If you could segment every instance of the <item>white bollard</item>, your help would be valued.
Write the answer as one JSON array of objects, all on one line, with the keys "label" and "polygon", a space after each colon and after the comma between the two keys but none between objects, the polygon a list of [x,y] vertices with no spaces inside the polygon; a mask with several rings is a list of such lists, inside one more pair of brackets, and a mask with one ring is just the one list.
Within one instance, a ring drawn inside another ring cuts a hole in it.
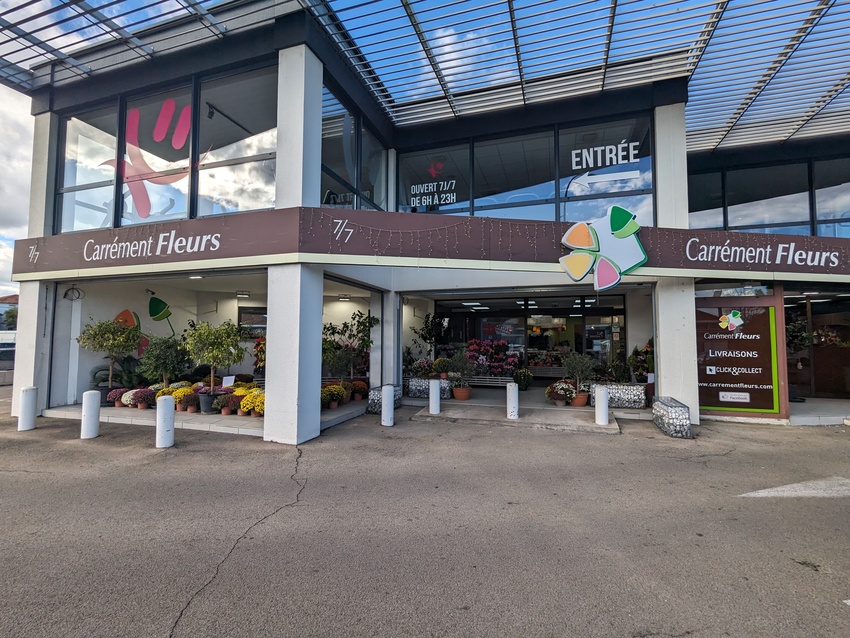
[{"label": "white bollard", "polygon": [[609,420],[608,414],[609,410],[609,397],[608,388],[600,385],[595,388],[595,423],[598,425],[609,425]]},{"label": "white bollard", "polygon": [[440,379],[429,379],[429,414],[434,415],[440,415]]},{"label": "white bollard", "polygon": [[394,426],[394,413],[395,389],[393,385],[384,385],[382,388],[382,405],[381,422],[382,426]]},{"label": "white bollard", "polygon": [[18,431],[25,431],[35,429],[37,398],[37,387],[31,386],[22,388],[20,398],[20,408],[18,420]]},{"label": "white bollard", "polygon": [[507,418],[510,420],[519,420],[519,389],[517,383],[508,383],[506,387],[507,403]]},{"label": "white bollard", "polygon": [[161,396],[156,403],[156,448],[167,448],[174,446],[174,429],[175,405],[173,396]]},{"label": "white bollard", "polygon": [[94,390],[83,392],[82,403],[82,415],[80,439],[92,439],[98,437],[99,433],[100,405],[101,399],[101,395],[100,391]]}]

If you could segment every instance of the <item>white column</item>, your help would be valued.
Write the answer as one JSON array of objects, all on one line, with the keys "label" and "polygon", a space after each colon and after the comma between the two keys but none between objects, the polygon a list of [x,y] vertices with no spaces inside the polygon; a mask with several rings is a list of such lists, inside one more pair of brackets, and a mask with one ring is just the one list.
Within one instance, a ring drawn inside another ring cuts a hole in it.
[{"label": "white column", "polygon": [[264,440],[292,444],[298,444],[320,435],[321,346],[323,291],[323,270],[319,265],[291,264],[268,267],[268,329],[264,426]]},{"label": "white column", "polygon": [[401,351],[400,324],[401,316],[400,305],[401,301],[399,293],[394,292],[386,292],[382,295],[384,300],[382,317],[383,331],[383,339],[380,346],[381,351],[382,383],[398,385],[402,384],[401,369]]},{"label": "white column", "polygon": [[698,390],[695,301],[693,278],[661,278],[656,285],[654,298],[656,395],[672,397],[689,406],[692,424],[699,424],[699,403]]},{"label": "white column", "polygon": [[76,299],[71,302],[71,320],[69,346],[69,355],[66,404],[71,405],[77,403],[77,390],[79,379],[79,366],[80,346],[76,339],[80,335],[82,327],[82,299]]},{"label": "white column", "polygon": [[277,139],[276,176],[276,207],[281,208],[300,206],[319,206],[320,200],[323,65],[304,44],[279,51]]},{"label": "white column", "polygon": [[370,350],[369,377],[369,385],[370,389],[380,387],[383,382],[381,377],[382,373],[381,359],[382,357],[382,332],[385,328],[384,323],[382,301],[382,294],[373,292],[370,296],[370,312],[373,317],[377,317],[380,321],[378,325],[372,328],[370,333],[372,342],[372,346]]},{"label": "white column", "polygon": [[21,282],[19,291],[18,322],[17,328],[14,376],[11,414],[15,416],[19,414],[19,395],[22,388],[33,386],[38,388],[37,411],[38,415],[47,407],[49,360],[53,306],[52,284],[47,284],[36,282]]},{"label": "white column", "polygon": [[388,149],[387,157],[388,165],[388,169],[387,173],[388,177],[387,186],[388,190],[387,207],[387,211],[397,211],[397,151],[394,149]]},{"label": "white column", "polygon": [[653,150],[653,159],[655,167],[656,223],[657,227],[678,228],[688,228],[687,156],[685,120],[685,103],[655,107],[655,146]]},{"label": "white column", "polygon": [[57,154],[59,117],[52,113],[43,113],[34,117],[34,129],[29,212],[28,225],[28,238],[39,237],[52,234],[55,193],[56,158]]}]

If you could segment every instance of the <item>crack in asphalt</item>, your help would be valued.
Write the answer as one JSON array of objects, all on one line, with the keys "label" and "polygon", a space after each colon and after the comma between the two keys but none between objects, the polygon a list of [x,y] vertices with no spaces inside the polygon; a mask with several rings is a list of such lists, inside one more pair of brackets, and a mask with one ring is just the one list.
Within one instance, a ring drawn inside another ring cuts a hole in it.
[{"label": "crack in asphalt", "polygon": [[45,471],[25,470],[16,470],[0,469],[0,472],[5,473],[14,473],[37,474],[43,474],[54,475],[54,472]]},{"label": "crack in asphalt", "polygon": [[[685,638],[694,634],[705,631],[711,627],[709,627],[691,630],[687,630],[682,633],[676,634],[669,634],[656,632],[652,631],[636,633],[632,634],[632,638]],[[725,631],[723,635],[729,635]]]},{"label": "crack in asphalt", "polygon": [[177,616],[169,632],[169,638],[173,638],[176,629],[183,616],[192,604],[217,578],[222,567],[234,552],[240,543],[247,538],[248,534],[256,527],[286,508],[296,505],[300,502],[300,497],[306,486],[307,479],[298,477],[303,450],[296,445],[297,453],[294,470],[289,479],[296,483],[299,487],[294,500],[279,506],[271,512],[263,516],[250,525],[236,540],[226,554],[216,566],[210,578],[198,589],[192,594]]}]

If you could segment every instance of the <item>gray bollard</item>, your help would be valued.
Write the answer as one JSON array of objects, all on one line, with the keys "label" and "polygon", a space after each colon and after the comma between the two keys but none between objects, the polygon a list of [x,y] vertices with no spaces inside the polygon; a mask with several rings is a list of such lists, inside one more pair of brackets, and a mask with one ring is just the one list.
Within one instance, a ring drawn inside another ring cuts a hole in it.
[{"label": "gray bollard", "polygon": [[507,405],[507,418],[510,420],[519,420],[519,389],[517,383],[509,383],[506,385]]},{"label": "gray bollard", "polygon": [[440,379],[429,379],[429,414],[434,415],[440,415]]},{"label": "gray bollard", "polygon": [[101,393],[96,390],[91,390],[83,393],[82,402],[82,415],[80,439],[92,439],[98,437],[99,433],[100,406],[101,398]]},{"label": "gray bollard", "polygon": [[156,406],[156,448],[167,448],[174,446],[174,427],[175,405],[173,396],[163,396],[157,399]]},{"label": "gray bollard", "polygon": [[609,411],[609,397],[608,388],[600,385],[595,388],[595,393],[594,397],[595,401],[595,423],[598,425],[609,425],[609,419],[608,415]]},{"label": "gray bollard", "polygon": [[382,426],[386,426],[390,427],[394,425],[394,415],[395,389],[393,385],[384,385],[382,388],[382,405],[381,422]]},{"label": "gray bollard", "polygon": [[35,429],[37,397],[37,387],[31,386],[22,388],[20,398],[20,405],[18,421],[18,431],[25,431]]}]

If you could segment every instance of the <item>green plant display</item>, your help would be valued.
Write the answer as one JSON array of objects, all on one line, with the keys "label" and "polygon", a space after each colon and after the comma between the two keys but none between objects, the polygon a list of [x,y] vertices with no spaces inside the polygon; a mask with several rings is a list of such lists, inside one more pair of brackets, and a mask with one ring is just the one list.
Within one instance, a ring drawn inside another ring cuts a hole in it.
[{"label": "green plant display", "polygon": [[379,319],[358,310],[351,315],[351,320],[338,326],[332,323],[323,324],[322,357],[323,361],[328,364],[329,371],[332,376],[349,379],[355,376],[355,371],[365,369],[368,365],[369,352],[373,343],[371,336],[372,329],[380,323]]},{"label": "green plant display", "polygon": [[533,379],[533,375],[530,370],[523,368],[514,371],[512,376],[515,383],[517,383],[519,390],[524,391],[530,387]]},{"label": "green plant display", "polygon": [[563,365],[566,377],[574,380],[577,388],[581,387],[585,381],[593,377],[595,364],[593,358],[588,355],[572,352],[564,358]]},{"label": "green plant display", "polygon": [[86,324],[77,340],[81,347],[91,351],[105,353],[108,361],[107,387],[111,389],[113,385],[113,370],[118,360],[127,356],[132,352],[138,349],[141,341],[141,333],[137,326],[129,327],[113,320],[105,320]]},{"label": "green plant display", "polygon": [[140,373],[149,379],[161,379],[164,384],[168,385],[171,379],[177,377],[189,367],[190,363],[187,351],[183,348],[178,340],[173,337],[151,337],[149,343],[142,356],[138,369]]},{"label": "green plant display", "polygon": [[190,327],[185,333],[183,346],[191,358],[200,364],[206,364],[210,366],[210,379],[215,378],[215,368],[222,368],[241,362],[246,353],[246,349],[240,345],[240,332],[238,326],[228,320],[217,326],[214,326],[207,322],[194,323],[190,321]]},{"label": "green plant display", "polygon": [[447,319],[439,318],[435,315],[428,313],[424,317],[422,326],[418,328],[414,326],[409,327],[416,337],[416,343],[420,346],[420,341],[428,347],[429,354],[433,354],[436,344],[442,340],[447,324]]}]

